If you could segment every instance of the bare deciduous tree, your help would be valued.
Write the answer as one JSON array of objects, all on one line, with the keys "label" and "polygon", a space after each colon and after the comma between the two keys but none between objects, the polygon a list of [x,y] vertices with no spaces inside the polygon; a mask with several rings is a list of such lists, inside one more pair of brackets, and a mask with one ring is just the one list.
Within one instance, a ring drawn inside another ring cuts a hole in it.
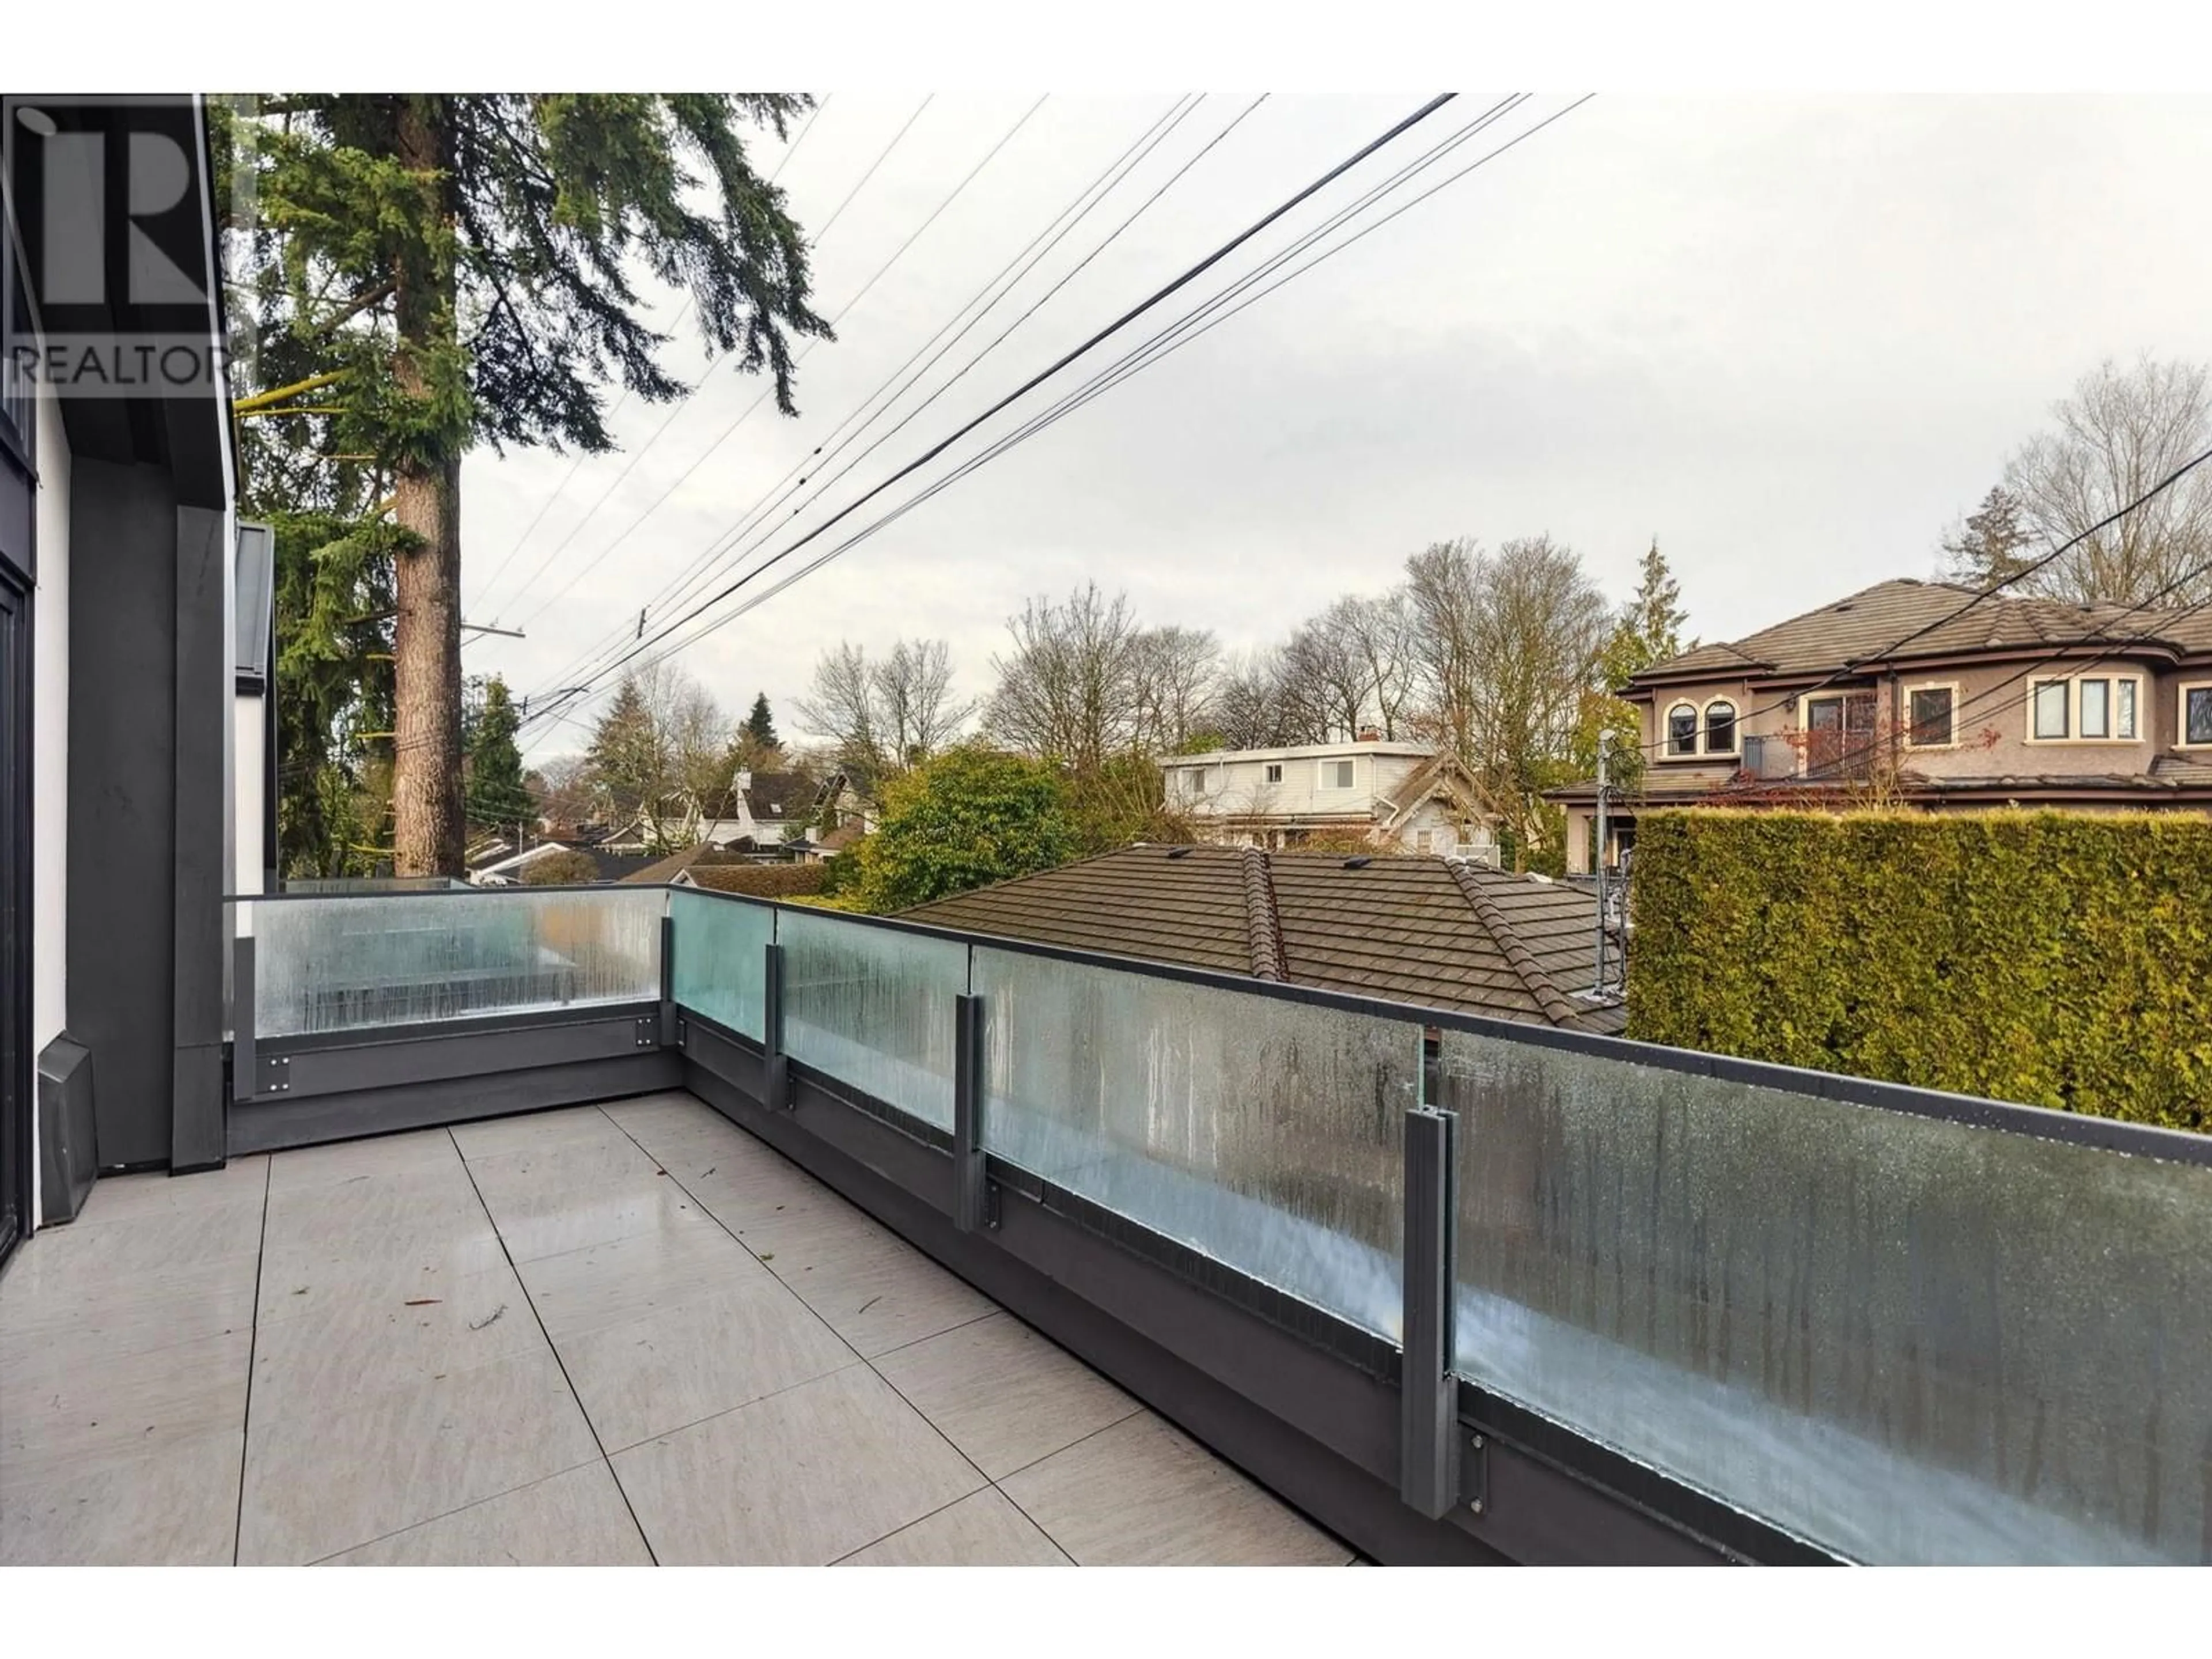
[{"label": "bare deciduous tree", "polygon": [[862,795],[874,799],[884,780],[917,765],[947,745],[974,712],[975,705],[954,697],[949,647],[943,640],[896,641],[884,658],[871,663],[863,649],[847,641],[823,653],[817,664],[810,695],[794,705],[809,729],[831,740],[836,764]]},{"label": "bare deciduous tree", "polygon": [[1185,753],[1209,721],[1220,651],[1218,639],[1210,630],[1170,625],[1149,630],[1139,636],[1137,670],[1139,739],[1161,753]]},{"label": "bare deciduous tree", "polygon": [[1000,681],[986,720],[994,734],[1017,749],[1062,760],[1085,772],[1096,772],[1108,757],[1134,748],[1142,736],[1141,631],[1123,594],[1107,601],[1092,582],[1060,604],[1034,599],[1007,624],[1014,643],[1009,654],[992,658]]},{"label": "bare deciduous tree", "polygon": [[1434,544],[1407,562],[1407,601],[1413,617],[1412,650],[1419,710],[1417,722],[1427,736],[1473,767],[1478,762],[1473,731],[1474,712],[1478,704],[1480,671],[1476,646],[1485,557],[1472,538]]},{"label": "bare deciduous tree", "polygon": [[[2212,369],[2199,364],[2161,363],[2145,356],[2126,370],[2106,361],[2053,407],[2054,427],[2026,444],[2006,465],[2005,487],[2017,499],[2031,553],[2058,547],[2136,499],[2212,444]],[[2212,467],[2200,469],[2021,582],[2021,591],[2077,603],[2187,605],[2212,597]]]},{"label": "bare deciduous tree", "polygon": [[1305,734],[1297,725],[1285,697],[1283,654],[1280,650],[1259,650],[1230,661],[1217,678],[1211,725],[1226,749],[1243,750],[1282,746],[1304,740]]},{"label": "bare deciduous tree", "polygon": [[949,647],[943,639],[909,641],[896,641],[890,653],[872,667],[870,679],[878,706],[877,724],[896,769],[904,770],[929,758],[949,744],[975,711],[975,704],[954,697]]}]

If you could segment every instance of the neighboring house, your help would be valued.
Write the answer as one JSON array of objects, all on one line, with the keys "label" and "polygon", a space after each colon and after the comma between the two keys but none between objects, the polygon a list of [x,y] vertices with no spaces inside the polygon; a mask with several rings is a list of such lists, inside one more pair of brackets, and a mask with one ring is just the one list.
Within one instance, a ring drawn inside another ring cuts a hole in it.
[{"label": "neighboring house", "polygon": [[816,810],[819,787],[811,778],[801,773],[757,773],[740,769],[729,788],[707,800],[690,796],[668,801],[657,817],[642,813],[599,843],[611,851],[645,853],[676,843],[686,848],[702,845],[748,851],[766,849],[804,841]]},{"label": "neighboring house", "polygon": [[1165,807],[1184,817],[1201,840],[1218,844],[1279,850],[1295,848],[1317,833],[1357,836],[1380,848],[1497,862],[1496,815],[1488,809],[1474,778],[1456,758],[1425,744],[1382,741],[1370,732],[1353,742],[1168,757],[1161,760]]},{"label": "neighboring house", "polygon": [[[2212,808],[2212,610],[2089,606],[1996,595],[1966,606],[1977,590],[1948,583],[1896,578],[1730,643],[1705,646],[1638,673],[1621,695],[1642,708],[1645,769],[1635,798],[1608,801],[1608,863],[1633,842],[1637,810],[1700,805],[1821,806],[1865,801],[1942,810],[2043,805],[2072,809]],[[1569,870],[1589,870],[1596,800],[1594,779],[1549,794],[1567,811]]]},{"label": "neighboring house", "polygon": [[906,910],[904,920],[1572,1029],[1618,1033],[1626,1019],[1616,997],[1586,999],[1595,978],[1595,906],[1589,891],[1461,860],[1281,852],[1206,846],[1139,845]]},{"label": "neighboring house", "polygon": [[588,844],[547,841],[515,854],[511,854],[470,871],[467,878],[471,884],[496,887],[525,884],[531,866],[556,854],[579,853],[592,860],[597,870],[592,880],[608,883],[622,881],[664,860],[650,852],[629,849],[612,843]]},{"label": "neighboring house", "polygon": [[[204,110],[195,97],[152,95],[93,105],[67,98],[0,100],[9,208],[0,218],[0,1262],[31,1226],[69,1219],[100,1167],[205,1168],[225,1158],[225,976],[234,917],[224,895],[259,890],[264,876],[267,772],[259,694],[240,684],[241,666],[266,690],[263,600],[238,588],[258,569],[258,550],[240,548],[234,510],[234,451],[227,387],[204,371],[224,339]],[[58,390],[46,369],[135,360],[137,374]]]},{"label": "neighboring house", "polygon": [[806,862],[824,862],[848,850],[869,831],[868,821],[864,817],[857,816],[846,819],[832,830],[798,847],[799,854]]}]

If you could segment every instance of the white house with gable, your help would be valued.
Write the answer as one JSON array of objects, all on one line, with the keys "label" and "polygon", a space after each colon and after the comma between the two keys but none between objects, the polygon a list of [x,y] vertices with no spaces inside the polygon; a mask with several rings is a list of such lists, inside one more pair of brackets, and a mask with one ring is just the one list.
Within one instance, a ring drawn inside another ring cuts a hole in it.
[{"label": "white house with gable", "polygon": [[1456,758],[1422,744],[1388,741],[1364,732],[1353,742],[1173,756],[1161,758],[1166,807],[1186,817],[1203,842],[1274,849],[1297,848],[1317,834],[1359,836],[1379,849],[1497,861],[1496,819],[1472,775]]}]

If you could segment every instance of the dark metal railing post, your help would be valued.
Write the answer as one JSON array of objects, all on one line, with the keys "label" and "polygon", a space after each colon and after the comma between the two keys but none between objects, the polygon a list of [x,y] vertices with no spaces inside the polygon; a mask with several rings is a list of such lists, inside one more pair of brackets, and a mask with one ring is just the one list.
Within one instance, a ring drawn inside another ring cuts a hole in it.
[{"label": "dark metal railing post", "polygon": [[672,916],[664,914],[660,925],[659,975],[659,1038],[663,1047],[676,1046],[678,1033],[676,1006],[673,994],[674,951],[674,927]]},{"label": "dark metal railing post", "polygon": [[251,934],[234,938],[232,1026],[233,1031],[231,1099],[234,1102],[249,1101],[258,1090],[257,1060],[254,1026],[255,997],[255,941]]},{"label": "dark metal railing post", "polygon": [[783,952],[781,945],[771,942],[764,946],[764,959],[763,1046],[764,1105],[774,1110],[789,1109],[793,1103],[787,1058],[783,1050]]},{"label": "dark metal railing post", "polygon": [[1456,1382],[1452,1374],[1455,1214],[1455,1115],[1423,1106],[1408,1110],[1406,1120],[1401,1489],[1403,1502],[1430,1519],[1441,1518],[1459,1501]]},{"label": "dark metal railing post", "polygon": [[963,994],[955,998],[955,1088],[952,1133],[954,1167],[952,1218],[957,1228],[964,1233],[982,1231],[988,1225],[988,1196],[982,1130],[984,1097],[984,1001],[981,996]]}]

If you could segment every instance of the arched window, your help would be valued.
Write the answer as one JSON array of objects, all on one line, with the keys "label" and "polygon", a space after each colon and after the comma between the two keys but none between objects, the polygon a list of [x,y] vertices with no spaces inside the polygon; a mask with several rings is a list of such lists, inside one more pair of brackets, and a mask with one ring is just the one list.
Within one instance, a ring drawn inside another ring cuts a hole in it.
[{"label": "arched window", "polygon": [[1697,752],[1698,712],[1693,704],[1682,702],[1671,707],[1668,714],[1666,751],[1669,757],[1693,757]]},{"label": "arched window", "polygon": [[1735,705],[1728,700],[1718,700],[1706,705],[1705,714],[1705,752],[1710,755],[1735,755],[1738,748],[1736,726],[1737,714]]}]

